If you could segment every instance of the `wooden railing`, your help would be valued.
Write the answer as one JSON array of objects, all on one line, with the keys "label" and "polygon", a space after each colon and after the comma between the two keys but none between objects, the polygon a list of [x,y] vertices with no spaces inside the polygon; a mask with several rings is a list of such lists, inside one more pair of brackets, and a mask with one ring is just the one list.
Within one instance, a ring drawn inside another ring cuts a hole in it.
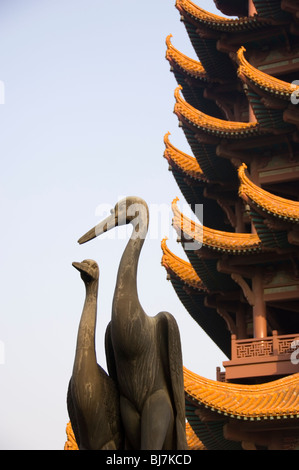
[{"label": "wooden railing", "polygon": [[[282,335],[278,335],[277,331],[273,331],[273,336],[258,339],[254,338],[237,340],[235,335],[232,335],[231,342],[231,360],[223,363],[225,370],[225,380],[230,380],[249,377],[274,376],[281,376],[299,372],[299,366],[296,362],[292,361],[292,355],[299,347],[299,334]],[[217,372],[218,380],[224,380]]]},{"label": "wooden railing", "polygon": [[244,358],[257,358],[275,356],[283,355],[292,353],[294,349],[291,346],[296,339],[299,340],[299,334],[285,335],[278,335],[277,331],[273,331],[273,336],[260,339],[247,339],[237,340],[235,335],[232,335],[231,346],[231,359],[236,360]]}]

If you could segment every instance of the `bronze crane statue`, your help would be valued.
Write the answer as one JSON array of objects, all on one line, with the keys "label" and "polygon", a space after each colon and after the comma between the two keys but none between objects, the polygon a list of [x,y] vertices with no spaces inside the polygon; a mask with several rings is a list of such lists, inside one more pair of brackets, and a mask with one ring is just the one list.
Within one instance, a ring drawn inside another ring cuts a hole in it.
[{"label": "bronze crane statue", "polygon": [[148,230],[149,216],[148,206],[144,200],[136,197],[127,197],[117,203],[111,215],[79,239],[80,245],[119,225],[132,224],[133,230],[120,261],[113,300],[111,320],[106,331],[106,352],[109,375],[114,378],[118,385],[120,393],[120,410],[125,436],[125,448],[137,450],[167,450],[178,449],[182,450],[187,448],[185,426],[185,410],[182,357],[179,329],[173,316],[166,312],[161,312],[153,317],[146,314],[139,301],[137,287],[137,272],[140,253]]},{"label": "bronze crane statue", "polygon": [[79,450],[116,450],[122,448],[122,430],[120,417],[119,394],[115,382],[97,363],[95,344],[95,335],[97,312],[97,302],[99,271],[97,263],[92,260],[85,260],[80,263],[74,262],[73,266],[80,272],[86,288],[86,296],[78,330],[76,350],[72,374],[69,384],[67,398],[67,407],[71,423]]}]

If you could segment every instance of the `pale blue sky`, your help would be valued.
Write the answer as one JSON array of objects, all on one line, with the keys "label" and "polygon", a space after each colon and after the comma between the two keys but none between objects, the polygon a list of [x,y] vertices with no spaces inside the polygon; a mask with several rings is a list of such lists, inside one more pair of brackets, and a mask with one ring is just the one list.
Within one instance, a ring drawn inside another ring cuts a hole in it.
[{"label": "pale blue sky", "polygon": [[[66,440],[65,428],[67,423],[66,392],[72,369],[77,330],[84,300],[85,290],[79,274],[72,266],[71,262],[93,257],[100,266],[100,278],[97,335],[98,362],[106,368],[103,347],[104,331],[109,320],[117,266],[127,240],[119,229],[113,238],[99,239],[82,246],[77,245],[78,238],[99,221],[99,211],[104,204],[113,206],[120,197],[131,194],[143,197],[151,207],[170,205],[175,196],[179,196],[181,205],[185,203],[163,157],[163,136],[169,130],[171,142],[180,149],[191,153],[173,112],[175,81],[165,57],[165,40],[169,32],[173,34],[172,43],[185,54],[195,56],[173,0],[153,0],[149,2],[134,0],[107,2],[96,0],[2,0],[0,4],[0,78],[5,84],[5,104],[0,105],[1,136],[0,140],[1,170],[1,255],[0,340],[5,352],[4,363],[0,365],[0,449],[62,449]],[[166,235],[170,236],[169,247],[178,255],[184,257],[182,249],[176,242],[170,226],[171,214],[169,210],[169,223],[145,242],[139,269],[139,296],[145,311],[151,316],[165,309],[175,316],[180,328],[185,366],[201,375],[214,379],[217,368],[225,358],[191,318],[176,296],[161,264],[160,240]],[[214,2],[201,1],[202,7],[215,12]]]}]

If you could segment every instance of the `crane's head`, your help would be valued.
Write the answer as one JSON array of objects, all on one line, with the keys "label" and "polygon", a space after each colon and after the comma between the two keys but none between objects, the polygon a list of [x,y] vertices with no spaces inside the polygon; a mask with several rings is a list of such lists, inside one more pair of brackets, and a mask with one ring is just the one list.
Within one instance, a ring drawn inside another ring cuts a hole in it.
[{"label": "crane's head", "polygon": [[99,279],[99,271],[98,264],[93,260],[87,259],[80,262],[73,262],[72,265],[79,271],[84,282],[88,282]]},{"label": "crane's head", "polygon": [[131,196],[118,201],[113,210],[111,210],[111,214],[101,222],[89,231],[78,240],[79,244],[82,244],[108,231],[117,226],[125,225],[130,223],[134,226],[135,235],[142,237],[142,234],[145,234],[147,230],[149,218],[149,214],[148,207],[145,201],[139,197]]}]

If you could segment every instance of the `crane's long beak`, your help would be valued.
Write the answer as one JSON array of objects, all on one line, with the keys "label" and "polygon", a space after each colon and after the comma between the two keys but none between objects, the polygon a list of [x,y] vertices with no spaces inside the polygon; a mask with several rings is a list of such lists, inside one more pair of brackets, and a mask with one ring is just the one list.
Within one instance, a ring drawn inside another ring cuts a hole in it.
[{"label": "crane's long beak", "polygon": [[77,262],[73,262],[72,265],[74,267],[79,271],[83,270],[82,269],[82,264],[84,263]]},{"label": "crane's long beak", "polygon": [[100,223],[90,230],[78,240],[78,243],[81,244],[85,243],[91,240],[104,233],[113,228],[117,225],[117,221],[115,216],[116,215],[112,214],[106,218],[101,222]]}]

